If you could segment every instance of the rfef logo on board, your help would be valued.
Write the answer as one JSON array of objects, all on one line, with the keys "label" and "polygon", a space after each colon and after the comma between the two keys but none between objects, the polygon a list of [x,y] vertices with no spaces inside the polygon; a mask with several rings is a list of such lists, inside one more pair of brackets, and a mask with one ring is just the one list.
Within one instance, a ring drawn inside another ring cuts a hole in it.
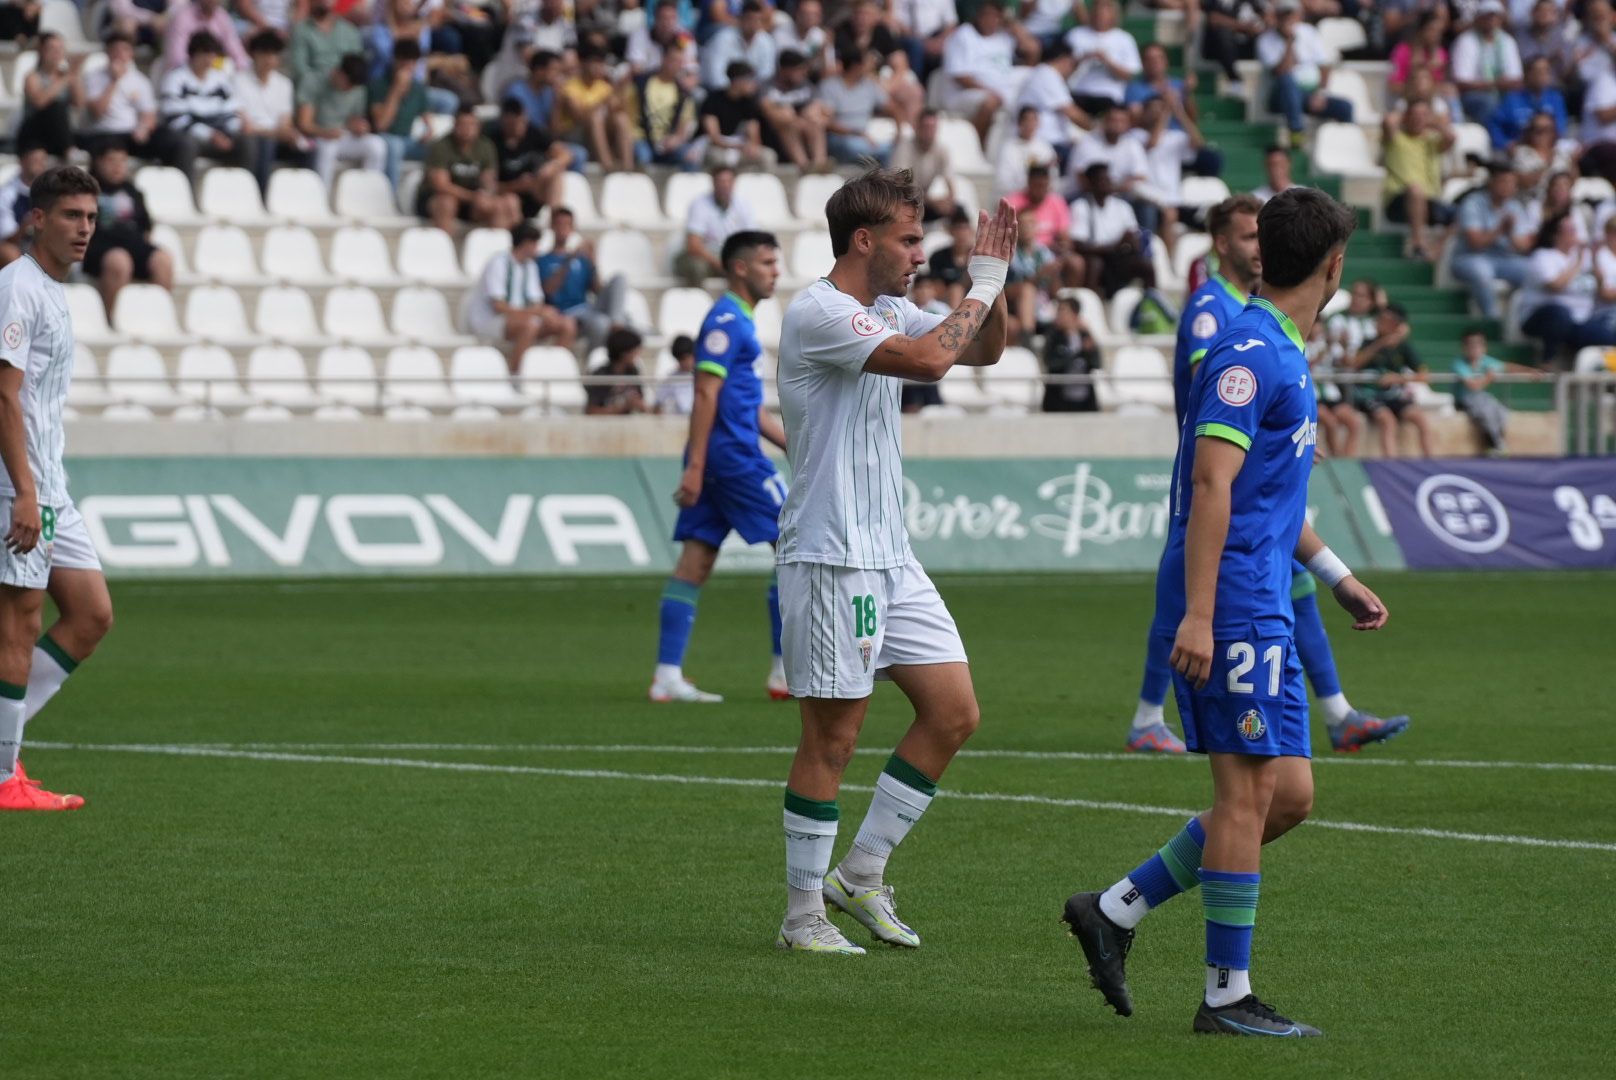
[{"label": "rfef logo on board", "polygon": [[1442,473],[1425,478],[1416,489],[1415,504],[1421,520],[1431,533],[1450,546],[1469,554],[1484,554],[1498,550],[1510,537],[1510,519],[1504,505],[1485,485],[1471,478],[1451,473]]}]

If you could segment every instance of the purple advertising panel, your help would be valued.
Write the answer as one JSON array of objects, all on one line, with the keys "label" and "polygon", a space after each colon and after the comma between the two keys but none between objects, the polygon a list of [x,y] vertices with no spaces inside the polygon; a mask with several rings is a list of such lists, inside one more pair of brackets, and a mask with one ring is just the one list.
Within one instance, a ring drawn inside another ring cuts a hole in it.
[{"label": "purple advertising panel", "polygon": [[1418,569],[1616,568],[1616,457],[1488,461],[1367,461],[1363,463],[1408,567]]}]

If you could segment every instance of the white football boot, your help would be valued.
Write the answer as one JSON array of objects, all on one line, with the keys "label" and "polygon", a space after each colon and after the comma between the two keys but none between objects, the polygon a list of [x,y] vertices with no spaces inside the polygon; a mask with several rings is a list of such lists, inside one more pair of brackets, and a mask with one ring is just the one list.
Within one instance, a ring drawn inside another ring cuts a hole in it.
[{"label": "white football boot", "polygon": [[720,703],[724,700],[722,695],[703,691],[687,680],[681,677],[677,679],[654,679],[648,693],[649,700],[653,702],[673,702]]},{"label": "white football boot", "polygon": [[823,887],[823,895],[827,903],[852,916],[868,929],[874,937],[891,945],[913,948],[921,945],[920,937],[895,915],[893,886],[884,884],[872,889],[861,889],[848,884],[837,867],[826,876]]},{"label": "white football boot", "polygon": [[783,922],[776,941],[776,947],[785,950],[844,955],[865,955],[864,949],[850,942],[822,911],[811,914],[787,919]]}]

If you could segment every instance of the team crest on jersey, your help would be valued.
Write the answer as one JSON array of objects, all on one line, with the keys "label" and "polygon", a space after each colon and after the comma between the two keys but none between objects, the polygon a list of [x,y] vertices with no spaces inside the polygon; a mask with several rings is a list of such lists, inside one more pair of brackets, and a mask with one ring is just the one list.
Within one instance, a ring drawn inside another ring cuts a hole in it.
[{"label": "team crest on jersey", "polygon": [[1192,336],[1199,338],[1204,338],[1212,336],[1218,328],[1216,318],[1211,312],[1200,312],[1194,319],[1191,326]]},{"label": "team crest on jersey", "polygon": [[703,347],[708,354],[715,356],[721,356],[727,353],[731,344],[727,333],[720,329],[714,328],[707,333],[703,340]]},{"label": "team crest on jersey", "polygon": [[1247,741],[1254,742],[1262,738],[1266,731],[1266,724],[1259,710],[1251,709],[1240,715],[1235,726],[1238,733]]},{"label": "team crest on jersey", "polygon": [[864,672],[869,670],[873,654],[873,642],[868,639],[862,639],[859,643],[859,651],[861,656]]},{"label": "team crest on jersey", "polygon": [[866,312],[861,311],[854,314],[851,318],[851,326],[855,333],[861,336],[871,336],[881,331],[882,325]]},{"label": "team crest on jersey", "polygon": [[1255,398],[1257,391],[1257,382],[1252,371],[1244,366],[1232,366],[1224,371],[1219,377],[1217,385],[1217,393],[1220,400],[1229,405],[1238,407],[1247,405]]},{"label": "team crest on jersey", "polygon": [[19,322],[11,322],[0,332],[0,336],[8,348],[15,349],[21,346],[23,339],[23,329]]},{"label": "team crest on jersey", "polygon": [[898,330],[898,317],[896,312],[890,308],[884,306],[878,309],[883,321],[894,331]]}]

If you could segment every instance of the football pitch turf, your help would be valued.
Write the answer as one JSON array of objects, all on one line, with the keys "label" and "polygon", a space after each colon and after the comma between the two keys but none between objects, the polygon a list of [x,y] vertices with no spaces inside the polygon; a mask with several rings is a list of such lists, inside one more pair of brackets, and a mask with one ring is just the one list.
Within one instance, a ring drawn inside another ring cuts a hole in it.
[{"label": "football pitch turf", "polygon": [[[1408,735],[1359,755],[1318,754],[1316,820],[1268,850],[1253,960],[1256,991],[1328,1037],[1299,1043],[1197,1038],[1189,1029],[1202,984],[1200,898],[1183,896],[1144,922],[1128,965],[1137,1014],[1124,1020],[1102,1005],[1057,917],[1069,892],[1106,886],[1163,843],[1210,791],[1204,762],[1118,754],[1135,697],[1152,590],[1143,577],[939,577],[972,656],[984,724],[889,867],[902,914],[925,939],[923,949],[838,959],[779,953],[772,946],[784,904],[781,789],[798,726],[795,706],[765,700],[767,641],[761,578],[718,576],[704,592],[687,671],[730,701],[717,707],[648,704],[659,581],[626,580],[115,585],[119,627],[29,731],[28,768],[51,788],[88,796],[79,813],[5,816],[7,995],[0,1021],[0,1074],[99,1077],[791,1077],[1608,1076],[1616,976],[1616,746],[1610,689],[1616,576],[1563,575],[1376,575],[1393,615],[1384,633],[1359,636],[1325,603],[1348,696],[1362,708],[1413,714]],[[882,763],[909,719],[900,694],[880,687],[843,795],[838,858],[856,831]]]}]

